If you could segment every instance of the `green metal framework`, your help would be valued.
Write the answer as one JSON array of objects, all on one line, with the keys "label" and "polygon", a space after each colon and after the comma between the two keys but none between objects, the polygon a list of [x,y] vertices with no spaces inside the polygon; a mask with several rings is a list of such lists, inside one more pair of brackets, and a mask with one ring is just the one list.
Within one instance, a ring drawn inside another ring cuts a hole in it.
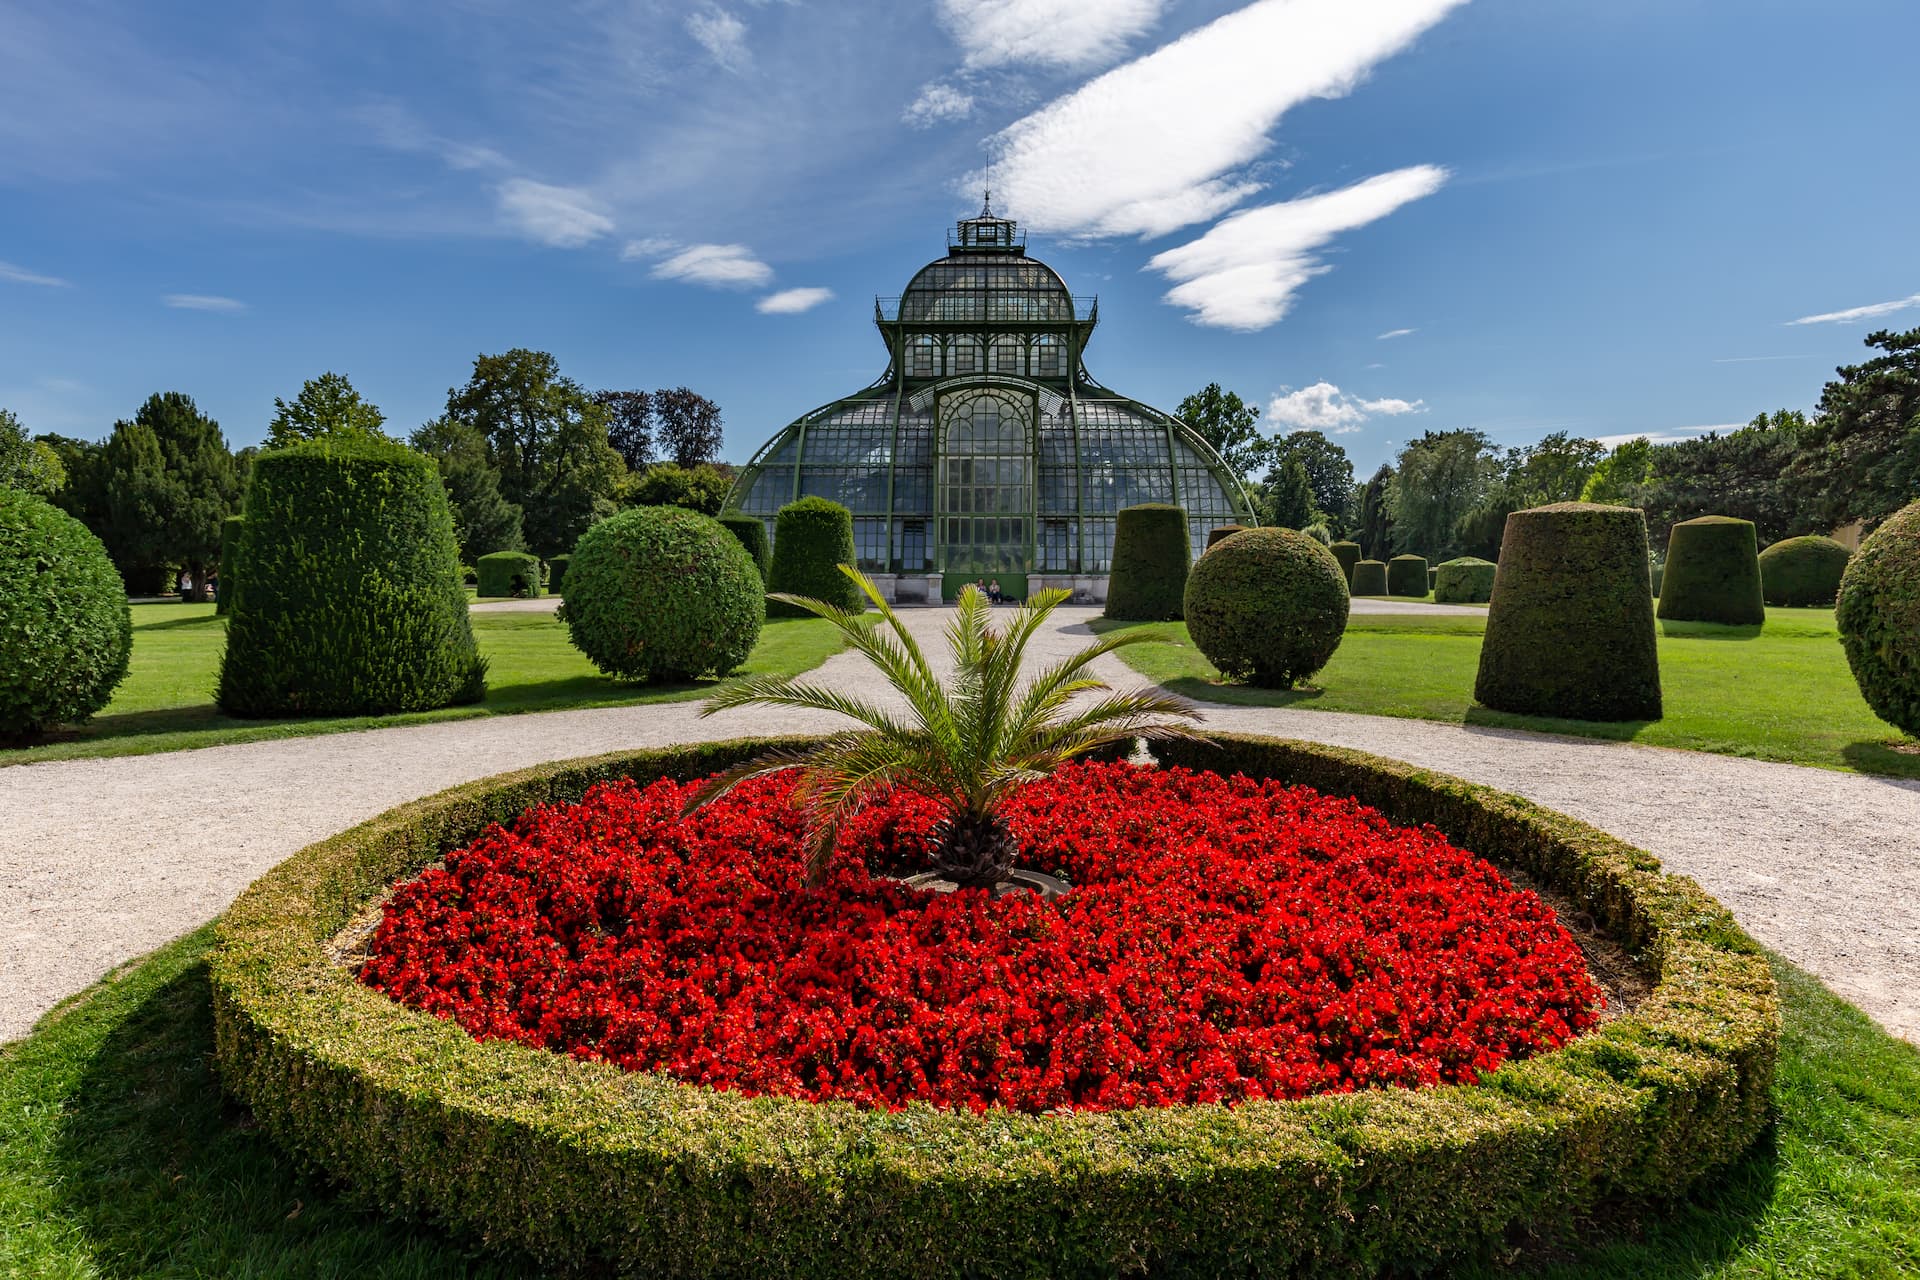
[{"label": "green metal framework", "polygon": [[1021,230],[987,210],[950,232],[948,255],[921,269],[898,299],[876,298],[874,319],[890,353],[887,371],[865,390],[815,410],[785,428],[758,451],[736,480],[727,505],[767,520],[770,537],[778,508],[802,496],[826,496],[853,511],[859,566],[873,572],[980,574],[1104,574],[1109,570],[1115,514],[1124,507],[1149,502],[1177,503],[1188,512],[1194,555],[1204,550],[1207,532],[1224,523],[1255,523],[1245,491],[1214,451],[1173,416],[1109,390],[1087,374],[1082,355],[1098,319],[1097,299],[1074,297],[1053,269],[1027,256]]}]

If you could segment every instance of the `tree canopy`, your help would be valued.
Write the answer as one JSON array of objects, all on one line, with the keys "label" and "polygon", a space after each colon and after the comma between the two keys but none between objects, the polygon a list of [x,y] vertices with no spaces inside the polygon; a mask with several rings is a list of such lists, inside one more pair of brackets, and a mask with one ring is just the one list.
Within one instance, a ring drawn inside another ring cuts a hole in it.
[{"label": "tree canopy", "polygon": [[1488,436],[1478,430],[1457,429],[1440,432],[1429,431],[1402,447],[1386,491],[1386,506],[1392,522],[1392,545],[1398,552],[1424,555],[1433,562],[1452,557],[1459,546],[1457,523],[1484,500],[1501,471]]},{"label": "tree canopy", "polygon": [[1261,435],[1257,426],[1260,409],[1243,401],[1236,393],[1223,390],[1218,383],[1210,383],[1204,388],[1184,398],[1176,409],[1176,416],[1215,450],[1237,478],[1246,483],[1267,469],[1272,443]]},{"label": "tree canopy", "polygon": [[334,435],[386,436],[382,429],[385,417],[378,406],[364,400],[346,376],[329,371],[307,381],[291,404],[277,396],[274,401],[275,412],[268,426],[267,448],[281,448],[303,441]]},{"label": "tree canopy", "polygon": [[1284,470],[1290,462],[1298,461],[1304,470],[1311,490],[1313,508],[1334,531],[1344,533],[1353,516],[1354,476],[1352,463],[1345,449],[1317,430],[1300,430],[1273,438],[1269,443],[1271,463],[1263,482],[1271,506],[1273,489],[1282,479]]}]

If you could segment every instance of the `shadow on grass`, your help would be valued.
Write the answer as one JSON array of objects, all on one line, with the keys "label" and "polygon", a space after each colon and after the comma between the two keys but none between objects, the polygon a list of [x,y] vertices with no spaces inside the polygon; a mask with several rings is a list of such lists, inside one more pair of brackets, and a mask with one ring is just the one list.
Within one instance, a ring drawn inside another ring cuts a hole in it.
[{"label": "shadow on grass", "polygon": [[1548,734],[1578,742],[1598,743],[1632,741],[1655,722],[1646,720],[1618,721],[1594,721],[1529,715],[1500,711],[1475,704],[1467,708],[1462,718],[1464,724],[1472,728],[1510,730],[1536,734]]},{"label": "shadow on grass", "polygon": [[1841,748],[1841,755],[1849,765],[1864,776],[1885,775],[1878,780],[1909,787],[1915,779],[1920,779],[1920,742],[1886,739],[1877,741],[1864,741],[1847,744]]},{"label": "shadow on grass", "polygon": [[1660,620],[1661,635],[1671,638],[1682,638],[1741,641],[1757,639],[1763,634],[1765,627],[1756,624],[1740,625],[1678,620]]},{"label": "shadow on grass", "polygon": [[211,629],[225,626],[225,615],[210,615],[189,617],[150,622],[141,622],[136,613],[134,627],[136,634],[191,628]]}]

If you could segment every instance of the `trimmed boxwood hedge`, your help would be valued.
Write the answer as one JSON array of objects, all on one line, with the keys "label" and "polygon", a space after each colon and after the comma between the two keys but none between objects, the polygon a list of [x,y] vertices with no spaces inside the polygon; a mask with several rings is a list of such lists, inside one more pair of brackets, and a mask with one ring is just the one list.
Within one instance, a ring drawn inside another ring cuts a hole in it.
[{"label": "trimmed boxwood hedge", "polygon": [[1329,545],[1329,549],[1341,566],[1351,590],[1354,566],[1364,557],[1360,545],[1352,541],[1334,541]]},{"label": "trimmed boxwood hedge", "polygon": [[131,645],[131,616],[124,585],[101,540],[76,519],[39,498],[7,486],[0,486],[0,740],[33,738],[52,726],[86,719],[106,705],[127,672]]},{"label": "trimmed boxwood hedge", "polygon": [[[857,564],[851,510],[821,497],[804,497],[780,509],[776,518],[776,529],[769,572],[765,575],[766,591],[821,600],[849,610],[863,610],[868,602],[859,589],[838,567]],[[767,600],[766,611],[769,617],[811,617],[805,610],[782,601]]]},{"label": "trimmed boxwood hedge", "polygon": [[719,521],[746,549],[763,581],[767,580],[771,572],[772,554],[765,524],[761,518],[735,511],[723,513],[718,517]]},{"label": "trimmed boxwood hedge", "polygon": [[1484,603],[1490,601],[1497,571],[1497,564],[1475,557],[1460,557],[1441,564],[1435,568],[1433,593],[1436,603]]},{"label": "trimmed boxwood hedge", "polygon": [[476,563],[477,577],[477,595],[481,598],[538,598],[544,595],[538,557],[528,552],[501,551],[481,556]]},{"label": "trimmed boxwood hedge", "polygon": [[546,588],[548,594],[557,595],[563,594],[563,585],[571,559],[571,555],[556,555],[547,561],[547,577]]},{"label": "trimmed boxwood hedge", "polygon": [[1711,515],[1676,523],[1671,531],[1657,613],[1659,619],[1745,625],[1764,624],[1765,612],[1755,526],[1750,520]]},{"label": "trimmed boxwood hedge", "polygon": [[1350,595],[1355,596],[1384,596],[1388,594],[1388,567],[1385,562],[1370,560],[1360,560],[1352,567]]},{"label": "trimmed boxwood hedge", "polygon": [[1428,561],[1422,556],[1407,554],[1393,557],[1388,563],[1388,595],[1425,598],[1429,591]]},{"label": "trimmed boxwood hedge", "polygon": [[1174,505],[1150,503],[1120,509],[1116,518],[1113,549],[1104,616],[1112,619],[1142,621],[1179,620],[1191,558],[1187,516],[1183,508]]},{"label": "trimmed boxwood hedge", "polygon": [[1764,601],[1769,606],[1802,607],[1831,605],[1836,601],[1841,581],[1852,554],[1846,546],[1834,539],[1822,536],[1798,536],[1780,540],[1768,546],[1758,557]]},{"label": "trimmed boxwood hedge", "polygon": [[1877,716],[1909,734],[1920,738],[1920,505],[1919,501],[1899,511],[1866,540],[1851,561],[1843,578],[1835,613],[1842,643],[1860,692]]},{"label": "trimmed boxwood hedge", "polygon": [[466,785],[395,810],[296,854],[255,883],[223,917],[210,969],[220,1079],[276,1143],[385,1211],[529,1255],[539,1267],[663,1276],[780,1275],[792,1277],[1273,1274],[1372,1275],[1383,1269],[1422,1269],[1495,1243],[1510,1226],[1573,1215],[1609,1199],[1669,1199],[1742,1153],[1766,1125],[1780,1018],[1768,963],[1720,905],[1646,854],[1577,821],[1482,787],[1360,753],[1272,739],[1226,737],[1158,748],[1165,763],[1273,777],[1359,798],[1401,824],[1427,824],[1549,887],[1632,954],[1654,985],[1642,1002],[1554,1053],[1504,1066],[1474,1086],[1376,1090],[1291,1101],[1074,1114],[954,1113],[916,1104],[896,1112],[723,1092],[470,1035],[359,985],[331,953],[339,936],[400,880],[532,805],[574,801],[600,780],[700,777],[763,751],[765,741],[709,744],[557,763]]},{"label": "trimmed boxwood hedge", "polygon": [[229,612],[231,593],[235,582],[238,563],[237,546],[244,520],[243,516],[235,515],[224,518],[222,525],[219,563],[215,597],[217,615],[223,615]]},{"label": "trimmed boxwood hedge", "polygon": [[1343,637],[1349,614],[1348,592],[1338,563],[1318,540],[1291,530],[1271,527],[1249,530],[1203,555],[1189,576],[1183,605],[1191,640],[1222,674],[1263,687],[1287,688],[1324,668]]},{"label": "trimmed boxwood hedge", "polygon": [[1225,524],[1216,526],[1208,531],[1204,551],[1212,549],[1214,545],[1236,534],[1244,531],[1248,527],[1237,524]]}]

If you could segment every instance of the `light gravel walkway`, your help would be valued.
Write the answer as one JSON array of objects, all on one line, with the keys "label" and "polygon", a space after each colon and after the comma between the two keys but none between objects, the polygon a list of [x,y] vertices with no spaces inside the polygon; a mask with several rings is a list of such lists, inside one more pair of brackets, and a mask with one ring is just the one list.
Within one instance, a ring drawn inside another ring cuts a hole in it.
[{"label": "light gravel walkway", "polygon": [[[150,950],[218,914],[252,879],[303,846],[402,802],[467,780],[554,759],[701,739],[817,730],[833,723],[808,714],[749,708],[699,721],[696,704],[678,703],[469,720],[140,756],[0,768],[0,1041],[24,1035],[41,1013],[116,965]],[[1636,745],[1319,711],[1208,706],[1207,723],[1223,730],[1272,733],[1371,751],[1507,789],[1584,819],[1654,852],[1724,901],[1748,929],[1908,1039],[1920,1040],[1920,784]],[[1088,640],[1092,609],[1062,609],[1041,647],[1050,654],[1069,651]],[[816,671],[815,678],[872,694],[874,681],[858,658],[841,654]],[[950,611],[927,609],[903,614],[931,647]],[[1102,672],[1117,684],[1139,682],[1116,658]]]}]

